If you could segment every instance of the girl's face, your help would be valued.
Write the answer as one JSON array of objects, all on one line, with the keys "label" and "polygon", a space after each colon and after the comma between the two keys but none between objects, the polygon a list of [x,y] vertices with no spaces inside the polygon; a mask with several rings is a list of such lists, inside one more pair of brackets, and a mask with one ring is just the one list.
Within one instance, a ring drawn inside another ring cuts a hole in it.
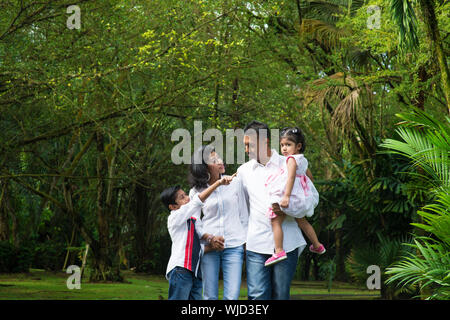
[{"label": "girl's face", "polygon": [[280,146],[281,152],[283,155],[284,156],[296,154],[299,154],[300,148],[301,150],[302,144],[300,143],[296,144],[292,141],[287,138],[281,138],[280,142]]},{"label": "girl's face", "polygon": [[212,152],[210,155],[208,163],[208,169],[211,176],[212,177],[219,177],[220,175],[225,173],[225,169],[224,164],[222,160],[216,152]]}]

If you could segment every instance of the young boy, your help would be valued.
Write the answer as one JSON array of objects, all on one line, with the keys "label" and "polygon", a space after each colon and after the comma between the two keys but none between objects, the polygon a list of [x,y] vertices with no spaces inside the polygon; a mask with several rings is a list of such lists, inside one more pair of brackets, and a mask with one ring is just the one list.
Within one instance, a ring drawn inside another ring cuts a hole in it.
[{"label": "young boy", "polygon": [[201,209],[203,203],[218,186],[231,184],[230,183],[236,174],[220,179],[199,194],[197,194],[191,199],[178,185],[167,188],[162,192],[160,197],[165,206],[171,211],[168,220],[168,229],[172,242],[171,256],[167,268],[166,277],[169,281],[169,289],[168,300],[200,300],[202,297],[202,287],[200,265],[200,259],[203,251],[200,240],[205,241],[209,245],[215,248],[219,248],[223,247],[223,238],[214,236],[203,232],[201,220],[197,220],[193,217],[194,213]]}]

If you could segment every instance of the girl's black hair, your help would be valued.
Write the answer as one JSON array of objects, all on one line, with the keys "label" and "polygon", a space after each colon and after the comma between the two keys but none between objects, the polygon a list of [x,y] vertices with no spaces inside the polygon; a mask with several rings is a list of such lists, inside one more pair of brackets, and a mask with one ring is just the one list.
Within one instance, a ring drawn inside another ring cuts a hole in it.
[{"label": "girl's black hair", "polygon": [[287,127],[283,129],[282,129],[280,133],[280,139],[285,138],[295,143],[296,144],[301,143],[302,145],[301,149],[299,151],[300,153],[304,153],[306,146],[305,136],[304,135],[300,128],[296,127]]},{"label": "girl's black hair", "polygon": [[[206,188],[210,178],[208,166],[204,159],[204,158],[208,158],[211,153],[215,151],[214,147],[210,145],[204,145],[195,151],[192,156],[191,161],[188,179],[190,186],[195,188],[199,190]],[[206,155],[205,157],[202,155]]]}]

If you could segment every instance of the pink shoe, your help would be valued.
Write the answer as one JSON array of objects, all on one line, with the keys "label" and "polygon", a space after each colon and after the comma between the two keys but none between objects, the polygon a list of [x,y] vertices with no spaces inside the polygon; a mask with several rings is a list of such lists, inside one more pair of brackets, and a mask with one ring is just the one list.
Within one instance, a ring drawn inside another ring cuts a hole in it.
[{"label": "pink shoe", "polygon": [[325,253],[326,251],[326,250],[322,244],[318,247],[320,248],[315,249],[313,245],[310,245],[309,250],[314,253],[316,253],[320,255]]},{"label": "pink shoe", "polygon": [[266,260],[265,265],[266,267],[277,263],[283,260],[287,259],[287,256],[285,251],[284,250],[278,253],[274,253],[270,258]]}]

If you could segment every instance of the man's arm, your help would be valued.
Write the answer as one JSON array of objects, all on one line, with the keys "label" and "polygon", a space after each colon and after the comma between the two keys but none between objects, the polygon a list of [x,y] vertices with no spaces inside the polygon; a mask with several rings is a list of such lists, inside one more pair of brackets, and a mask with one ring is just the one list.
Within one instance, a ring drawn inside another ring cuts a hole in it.
[{"label": "man's arm", "polygon": [[236,181],[238,185],[238,208],[240,220],[241,224],[245,230],[247,230],[248,224],[249,209],[248,208],[247,196],[243,186],[242,176],[238,176]]},{"label": "man's arm", "polygon": [[310,172],[309,167],[306,171],[306,174],[313,183],[313,177],[311,171]]},{"label": "man's arm", "polygon": [[272,209],[274,213],[278,216],[284,216],[287,214],[283,212],[280,207],[278,203],[273,203],[272,205]]}]

